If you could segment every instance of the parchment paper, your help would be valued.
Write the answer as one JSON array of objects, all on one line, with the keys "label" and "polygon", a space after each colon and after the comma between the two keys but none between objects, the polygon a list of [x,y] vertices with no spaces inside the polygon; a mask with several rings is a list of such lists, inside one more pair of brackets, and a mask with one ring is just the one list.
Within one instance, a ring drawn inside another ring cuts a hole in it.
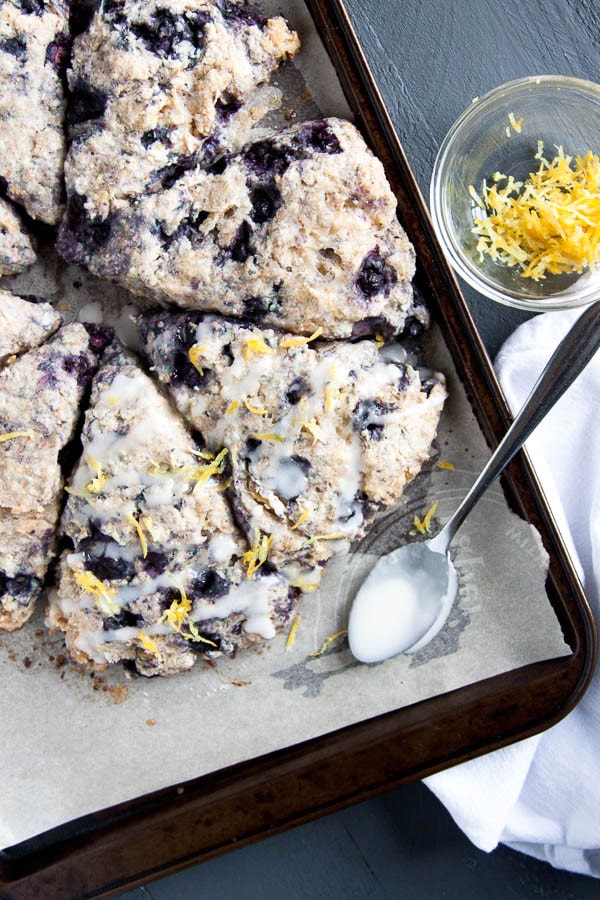
[{"label": "parchment paper", "polygon": [[[461,530],[455,544],[455,562],[460,578],[459,599],[444,631],[423,651],[374,666],[359,665],[350,655],[344,636],[335,639],[321,655],[313,655],[328,637],[346,628],[348,608],[355,590],[377,556],[406,539],[414,514],[421,516],[438,499],[437,519],[443,522],[456,507],[489,453],[438,332],[433,330],[429,352],[430,363],[446,373],[450,396],[439,430],[437,459],[454,464],[452,470],[434,464],[407,491],[402,506],[379,520],[353,554],[332,562],[320,591],[303,597],[295,640],[288,648],[284,634],[267,646],[211,665],[200,661],[191,672],[173,679],[129,679],[120,668],[104,676],[84,675],[67,662],[61,638],[45,633],[42,604],[31,622],[20,633],[0,635],[0,847],[7,847],[69,820],[406,705],[536,661],[569,654],[544,588],[547,562],[537,533],[508,509],[499,486],[490,490]],[[1,282],[19,292],[37,293],[54,300],[68,314],[77,307],[81,318],[103,318],[117,324],[121,334],[134,343],[134,332],[129,316],[136,310],[130,298],[77,269],[65,266],[48,250],[33,272]],[[308,83],[315,103],[326,113],[349,115],[337,81],[301,2],[289,2],[282,8],[305,42],[297,66],[278,80],[300,94]]]}]

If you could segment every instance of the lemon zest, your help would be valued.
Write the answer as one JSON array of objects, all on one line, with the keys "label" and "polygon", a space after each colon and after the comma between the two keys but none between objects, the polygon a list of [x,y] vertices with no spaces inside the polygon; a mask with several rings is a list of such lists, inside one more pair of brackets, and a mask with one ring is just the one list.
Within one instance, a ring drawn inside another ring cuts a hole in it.
[{"label": "lemon zest", "polygon": [[199,468],[194,474],[197,479],[192,492],[196,493],[206,482],[211,476],[222,474],[225,464],[225,458],[228,453],[228,448],[223,448],[211,462]]},{"label": "lemon zest", "polygon": [[296,521],[291,527],[291,530],[295,530],[301,525],[309,519],[309,512],[306,510],[304,510]]},{"label": "lemon zest", "polygon": [[91,468],[96,472],[96,476],[85,485],[86,490],[93,494],[100,493],[107,479],[99,463],[88,453],[87,457]]},{"label": "lemon zest", "polygon": [[431,506],[422,519],[414,515],[412,523],[413,527],[413,530],[409,533],[414,534],[418,533],[423,534],[431,534],[431,523],[439,505],[439,501],[436,500]]},{"label": "lemon zest", "polygon": [[267,415],[267,410],[263,408],[253,407],[245,395],[242,399],[242,401],[246,408],[252,413],[258,415]]},{"label": "lemon zest", "polygon": [[31,430],[25,430],[23,431],[16,431],[0,434],[0,443],[2,443],[19,437],[23,437],[31,439],[35,438],[35,433]]},{"label": "lemon zest", "polygon": [[158,646],[154,640],[142,631],[138,629],[137,636],[144,649],[152,653],[157,653],[158,649]]},{"label": "lemon zest", "polygon": [[321,656],[336,640],[348,634],[348,629],[343,629],[332,634],[327,637],[319,649],[310,653],[309,656],[313,658]]},{"label": "lemon zest", "polygon": [[259,440],[267,440],[279,442],[285,442],[285,438],[281,435],[274,433],[260,433],[255,435],[255,438]]},{"label": "lemon zest", "polygon": [[298,424],[304,429],[310,433],[313,439],[313,447],[318,441],[322,440],[322,428],[317,422],[315,418],[308,420],[298,420]]},{"label": "lemon zest", "polygon": [[144,516],[140,518],[141,526],[146,529],[153,541],[158,542],[158,533],[155,526],[154,522],[150,516]]},{"label": "lemon zest", "polygon": [[248,579],[252,579],[255,573],[265,562],[274,539],[274,535],[263,534],[257,531],[255,535],[255,541],[250,550],[243,554],[242,558],[247,567],[247,575]]},{"label": "lemon zest", "polygon": [[133,526],[136,531],[141,545],[143,558],[147,558],[148,547],[146,537],[143,531],[142,527],[140,523],[133,514],[129,513],[126,516],[126,518]]},{"label": "lemon zest", "polygon": [[454,471],[455,469],[454,463],[447,461],[440,460],[436,462],[436,466],[441,469]]},{"label": "lemon zest", "polygon": [[300,624],[301,619],[298,615],[294,620],[289,631],[286,642],[285,646],[285,650],[288,651],[293,645],[295,641],[296,633]]},{"label": "lemon zest", "polygon": [[267,342],[263,333],[255,329],[254,329],[251,337],[247,337],[245,341],[245,345],[242,352],[245,360],[249,360],[254,355],[266,355],[274,353],[272,346],[271,348]]},{"label": "lemon zest", "polygon": [[307,540],[303,546],[308,546],[318,541],[330,541],[342,539],[346,536],[343,532],[338,532],[334,533],[327,533],[317,534],[312,536]]},{"label": "lemon zest", "polygon": [[523,121],[524,121],[522,116],[517,120],[513,112],[510,112],[508,117],[510,125],[516,133],[521,133]]},{"label": "lemon zest", "polygon": [[310,336],[306,337],[304,336],[290,337],[282,339],[281,344],[281,348],[289,348],[302,345],[307,344],[315,340],[322,335],[323,331],[322,326],[319,326]]},{"label": "lemon zest", "polygon": [[200,346],[194,345],[189,349],[188,354],[189,358],[194,368],[198,371],[200,375],[204,375],[204,371],[199,361],[206,351],[206,346]]},{"label": "lemon zest", "polygon": [[117,592],[117,588],[109,588],[89,570],[82,572],[75,572],[74,577],[76,582],[85,592],[90,594],[95,597],[98,607],[104,614],[111,615],[117,613],[120,609],[120,605],[112,599]]},{"label": "lemon zest", "polygon": [[230,415],[237,409],[239,405],[239,401],[237,400],[233,400],[227,409],[225,413],[225,415]]}]

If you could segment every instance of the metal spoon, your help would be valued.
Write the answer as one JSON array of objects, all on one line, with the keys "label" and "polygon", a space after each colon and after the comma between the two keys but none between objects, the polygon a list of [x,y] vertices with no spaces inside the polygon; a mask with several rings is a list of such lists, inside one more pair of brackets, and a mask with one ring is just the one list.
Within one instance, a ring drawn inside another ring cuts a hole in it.
[{"label": "metal spoon", "polygon": [[349,617],[348,636],[351,652],[361,662],[374,663],[402,653],[417,651],[434,638],[446,621],[456,598],[458,579],[448,551],[450,543],[477,501],[503,471],[533,431],[589,362],[600,345],[600,301],[595,301],[577,320],[553,354],[516,418],[461,504],[440,532],[430,540],[405,545],[382,557],[373,568],[355,597]]}]

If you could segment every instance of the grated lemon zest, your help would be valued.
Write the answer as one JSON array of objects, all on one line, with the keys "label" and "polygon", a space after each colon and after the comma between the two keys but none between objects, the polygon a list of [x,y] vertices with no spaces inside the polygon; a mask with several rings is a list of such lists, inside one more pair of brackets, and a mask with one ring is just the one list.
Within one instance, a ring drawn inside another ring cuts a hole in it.
[{"label": "grated lemon zest", "polygon": [[309,512],[305,509],[291,528],[291,530],[295,530],[301,525],[309,519]]},{"label": "grated lemon zest", "polygon": [[252,579],[255,573],[265,562],[274,539],[274,535],[261,534],[258,530],[255,535],[255,540],[254,544],[250,550],[243,554],[242,558],[247,567],[247,575],[248,579]]},{"label": "grated lemon zest", "polygon": [[510,125],[516,133],[521,133],[523,121],[523,117],[516,120],[515,114],[511,112],[508,117]]},{"label": "grated lemon zest", "polygon": [[158,533],[155,526],[154,522],[150,516],[143,516],[140,520],[142,527],[146,529],[153,541],[158,542]]},{"label": "grated lemon zest", "polygon": [[129,513],[126,516],[127,520],[131,523],[136,531],[141,545],[143,558],[146,558],[148,550],[147,541],[141,525],[139,521],[135,518],[133,514]]},{"label": "grated lemon zest", "polygon": [[19,437],[23,437],[31,439],[35,438],[35,433],[31,430],[25,430],[23,431],[16,431],[0,434],[0,443],[2,443]]},{"label": "grated lemon zest", "polygon": [[233,400],[227,409],[225,413],[225,415],[230,415],[237,409],[239,405],[239,401],[237,400]]},{"label": "grated lemon zest", "polygon": [[88,453],[87,457],[91,468],[96,472],[96,476],[85,485],[86,490],[93,494],[100,493],[107,479],[99,463]]},{"label": "grated lemon zest", "polygon": [[242,401],[246,408],[252,413],[258,415],[267,415],[267,410],[263,408],[253,407],[245,395],[242,399]]},{"label": "grated lemon zest", "polygon": [[98,607],[104,614],[111,615],[117,613],[121,608],[119,604],[111,598],[117,593],[117,588],[109,588],[88,569],[84,572],[75,572],[74,577],[77,584],[86,592],[95,597]]},{"label": "grated lemon zest", "polygon": [[199,361],[206,351],[206,346],[200,346],[194,345],[188,350],[188,355],[191,362],[194,367],[198,371],[200,375],[204,375],[204,371]]},{"label": "grated lemon zest", "polygon": [[285,649],[287,652],[292,647],[295,641],[296,633],[300,624],[300,618],[298,615],[294,620],[292,624],[286,640]]},{"label": "grated lemon zest", "polygon": [[339,638],[347,635],[348,631],[347,629],[343,629],[332,634],[327,637],[319,649],[310,653],[309,656],[313,658],[321,656],[331,645],[333,643]]},{"label": "grated lemon zest", "polygon": [[161,623],[167,623],[171,625],[175,631],[181,632],[181,628],[192,608],[192,601],[187,597],[184,587],[177,587],[180,593],[180,599],[175,598],[172,602],[168,609],[165,610],[158,621]]},{"label": "grated lemon zest", "polygon": [[271,354],[274,352],[272,347],[270,347],[265,338],[264,334],[256,329],[254,329],[251,337],[246,337],[245,345],[242,352],[245,360],[249,360],[254,355],[266,355]]},{"label": "grated lemon zest", "polygon": [[453,463],[446,461],[439,460],[436,464],[438,468],[446,470],[455,470],[455,467]]},{"label": "grated lemon zest", "polygon": [[274,433],[260,433],[255,435],[255,438],[259,440],[269,440],[279,442],[285,442],[285,438],[281,435]]},{"label": "grated lemon zest", "polygon": [[479,237],[477,247],[481,260],[486,255],[509,266],[520,266],[522,277],[540,280],[549,275],[580,273],[600,261],[600,158],[590,151],[583,157],[578,155],[574,161],[560,146],[551,162],[543,156],[543,143],[538,141],[539,168],[523,182],[515,181],[512,177],[500,176],[500,182],[487,189],[481,206],[488,215],[474,220],[473,232]]},{"label": "grated lemon zest", "polygon": [[310,433],[313,439],[313,446],[322,439],[322,428],[317,422],[315,418],[308,420],[298,420],[299,425]]},{"label": "grated lemon zest", "polygon": [[158,650],[158,646],[155,641],[143,632],[144,631],[138,630],[137,636],[144,649],[152,653],[156,653]]},{"label": "grated lemon zest", "polygon": [[414,517],[412,522],[413,528],[410,533],[414,534],[418,533],[423,534],[431,534],[431,522],[436,512],[440,502],[436,500],[429,509],[422,519],[416,516]]},{"label": "grated lemon zest", "polygon": [[382,347],[385,343],[385,339],[383,335],[380,333],[376,333],[375,336],[375,342],[378,348]]},{"label": "grated lemon zest", "polygon": [[284,338],[281,342],[281,347],[285,348],[289,348],[307,344],[315,340],[322,335],[323,331],[322,325],[320,326],[308,337],[301,336]]},{"label": "grated lemon zest", "polygon": [[318,541],[329,541],[338,540],[344,538],[345,534],[342,532],[335,533],[328,533],[318,534],[311,536],[303,546],[308,546]]},{"label": "grated lemon zest", "polygon": [[193,477],[198,477],[195,485],[192,492],[194,493],[205,484],[208,479],[215,475],[221,474],[224,468],[226,455],[229,452],[227,448],[223,448],[217,455],[214,460],[206,465],[202,466],[195,472]]}]

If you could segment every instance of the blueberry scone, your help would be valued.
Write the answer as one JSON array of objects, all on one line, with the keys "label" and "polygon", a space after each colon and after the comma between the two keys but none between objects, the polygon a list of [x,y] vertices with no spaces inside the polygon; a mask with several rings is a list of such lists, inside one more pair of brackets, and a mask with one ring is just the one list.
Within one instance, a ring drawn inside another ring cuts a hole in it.
[{"label": "blueberry scone", "polygon": [[300,41],[280,16],[269,18],[249,11],[245,4],[223,0],[103,0],[85,31],[74,39],[72,63],[68,72],[70,92],[68,120],[72,141],[65,166],[68,195],[68,232],[63,232],[62,249],[72,262],[86,262],[86,257],[123,208],[174,183],[182,172],[194,168],[198,161],[210,162],[223,149],[244,143],[250,126],[267,111],[253,93],[258,85],[266,81],[281,61],[295,55]]},{"label": "blueberry scone", "polygon": [[227,464],[227,450],[216,454],[200,450],[181,420],[130,354],[117,346],[109,349],[94,383],[82,435],[83,453],[68,489],[68,499],[62,519],[62,532],[69,545],[60,562],[57,588],[51,594],[47,618],[50,628],[64,630],[70,655],[80,663],[99,670],[124,659],[145,675],[171,675],[191,667],[200,656],[226,653],[273,636],[291,617],[297,593],[267,562],[256,561],[232,519],[219,476]]},{"label": "blueberry scone", "polygon": [[56,331],[62,323],[61,317],[51,304],[31,298],[22,298],[5,291],[0,290],[0,366],[12,357],[39,345]]},{"label": "blueberry scone", "polygon": [[8,202],[0,197],[0,276],[17,274],[28,268],[36,260],[36,255],[32,245],[31,240],[13,206]]},{"label": "blueberry scone", "polygon": [[72,324],[62,328],[42,346],[26,353],[0,370],[0,628],[11,631],[20,627],[31,615],[55,548],[55,534],[62,496],[63,479],[61,463],[67,446],[72,439],[80,414],[80,401],[90,382],[104,338],[80,324]]},{"label": "blueberry scone", "polygon": [[111,214],[88,198],[74,193],[72,177],[69,213],[60,240],[61,251],[70,261],[83,262],[94,274],[115,279],[134,293],[158,301],[249,318],[258,323],[307,334],[321,326],[326,337],[347,337],[379,332],[388,336],[427,322],[426,311],[414,303],[411,282],[414,271],[414,251],[396,217],[396,201],[379,160],[370,152],[356,128],[348,122],[333,118],[304,123],[245,146],[240,153],[222,156],[210,167],[199,167],[194,159],[171,174],[167,183]]},{"label": "blueberry scone", "polygon": [[442,376],[430,374],[422,382],[418,370],[409,365],[400,345],[378,346],[377,341],[321,342],[316,335],[306,338],[209,315],[156,311],[141,317],[142,345],[158,378],[167,388],[184,418],[202,435],[212,452],[224,447],[228,450],[230,484],[228,490],[238,520],[256,547],[268,547],[270,559],[279,566],[313,567],[313,583],[320,567],[333,554],[346,551],[378,511],[399,501],[406,483],[416,475],[429,455],[446,393]]},{"label": "blueberry scone", "polygon": [[62,78],[69,48],[68,25],[69,3],[63,0],[3,0],[0,4],[0,174],[0,184],[8,197],[25,208],[31,217],[49,224],[58,224],[63,213],[63,169],[65,153],[65,137],[64,132],[65,102]]}]

